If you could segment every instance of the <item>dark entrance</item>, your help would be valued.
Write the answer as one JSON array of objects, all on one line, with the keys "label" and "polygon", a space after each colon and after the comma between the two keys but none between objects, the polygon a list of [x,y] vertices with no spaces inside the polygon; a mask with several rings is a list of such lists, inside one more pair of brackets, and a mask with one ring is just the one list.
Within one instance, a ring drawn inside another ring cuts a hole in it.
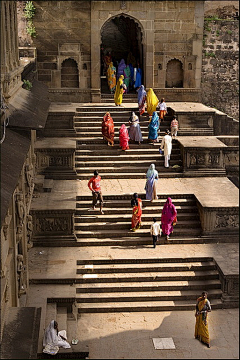
[{"label": "dark entrance", "polygon": [[[126,16],[121,15],[110,20],[105,23],[102,28],[101,33],[101,45],[100,49],[101,53],[101,93],[110,93],[107,83],[106,72],[106,66],[104,66],[104,56],[110,54],[114,65],[117,69],[119,63],[123,58],[128,65],[130,56],[131,56],[133,62],[135,58],[134,68],[138,62],[142,72],[142,79],[144,79],[143,68],[143,56],[142,35],[141,30],[138,24],[132,19]],[[130,92],[135,92],[134,88]]]}]

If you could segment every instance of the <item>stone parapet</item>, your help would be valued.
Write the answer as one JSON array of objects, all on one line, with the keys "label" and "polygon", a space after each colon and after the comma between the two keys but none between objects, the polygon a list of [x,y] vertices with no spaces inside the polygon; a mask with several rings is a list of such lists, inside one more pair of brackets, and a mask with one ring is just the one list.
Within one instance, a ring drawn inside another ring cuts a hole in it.
[{"label": "stone parapet", "polygon": [[37,168],[37,173],[45,175],[49,178],[53,178],[56,176],[60,179],[70,179],[76,177],[75,164],[75,159],[76,141],[69,139],[65,139],[63,143],[60,139],[56,138],[46,139],[37,141],[36,144],[35,150],[37,161],[36,160]]},{"label": "stone parapet", "polygon": [[31,210],[31,214],[33,219],[33,226],[34,230],[32,239],[34,244],[37,244],[38,241],[45,240],[50,240],[48,241],[56,240],[56,241],[64,239],[65,240],[75,240],[74,229],[74,219],[75,209],[46,209],[44,210]]}]

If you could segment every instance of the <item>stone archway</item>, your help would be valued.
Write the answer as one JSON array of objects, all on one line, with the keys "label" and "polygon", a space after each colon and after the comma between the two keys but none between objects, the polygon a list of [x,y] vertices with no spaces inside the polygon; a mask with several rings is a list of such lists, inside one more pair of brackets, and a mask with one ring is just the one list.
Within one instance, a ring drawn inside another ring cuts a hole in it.
[{"label": "stone archway", "polygon": [[[144,67],[143,44],[143,37],[142,30],[139,25],[134,19],[129,16],[124,14],[120,14],[111,18],[104,23],[101,29],[101,43],[100,47],[101,59],[101,66],[100,75],[102,80],[101,83],[101,92],[108,92],[107,81],[105,77],[106,73],[106,68],[104,65],[104,56],[110,52],[113,63],[116,68],[121,59],[124,59],[126,64],[131,62],[134,68],[139,63],[140,68],[142,69],[143,77],[144,79]],[[130,59],[130,53],[132,61],[128,60]]]}]

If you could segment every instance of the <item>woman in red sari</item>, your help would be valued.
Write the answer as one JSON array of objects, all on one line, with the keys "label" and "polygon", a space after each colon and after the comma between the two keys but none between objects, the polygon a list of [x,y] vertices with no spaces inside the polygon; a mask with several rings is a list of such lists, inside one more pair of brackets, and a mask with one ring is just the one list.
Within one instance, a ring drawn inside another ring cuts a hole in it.
[{"label": "woman in red sari", "polygon": [[102,131],[103,139],[104,139],[108,142],[108,146],[113,146],[114,144],[114,123],[112,117],[111,117],[109,112],[108,112],[104,115],[102,123]]},{"label": "woman in red sari", "polygon": [[161,222],[162,232],[164,236],[165,234],[168,241],[170,235],[173,231],[173,226],[177,221],[177,211],[175,207],[172,202],[171,198],[169,197],[168,196],[166,203],[165,203],[162,211]]},{"label": "woman in red sari", "polygon": [[119,138],[120,146],[124,151],[129,149],[129,143],[128,145],[129,137],[128,130],[125,124],[122,124],[121,128],[119,130]]},{"label": "woman in red sari", "polygon": [[133,207],[132,212],[131,230],[131,231],[135,231],[141,227],[142,206],[142,200],[139,198],[137,193],[134,193],[133,198],[131,201],[131,206]]}]

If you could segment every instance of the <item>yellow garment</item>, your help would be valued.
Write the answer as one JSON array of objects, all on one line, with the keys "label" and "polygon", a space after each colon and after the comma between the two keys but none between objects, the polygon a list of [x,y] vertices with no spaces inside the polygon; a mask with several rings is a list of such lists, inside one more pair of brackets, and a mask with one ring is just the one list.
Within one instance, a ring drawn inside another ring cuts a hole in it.
[{"label": "yellow garment", "polygon": [[[207,314],[206,312],[205,318],[204,320],[203,314],[196,315],[195,334],[195,338],[197,338],[201,341],[206,344],[210,344],[210,340],[208,328]],[[198,302],[198,308],[200,312],[203,308],[207,300],[208,299],[205,299]]]},{"label": "yellow garment", "polygon": [[112,62],[111,62],[108,68],[107,73],[108,85],[111,91],[116,87],[116,68],[114,67]]},{"label": "yellow garment", "polygon": [[159,101],[152,88],[150,88],[147,93],[147,111],[148,115],[152,116],[153,112],[156,111],[157,106],[159,102]]},{"label": "yellow garment", "polygon": [[124,91],[124,89],[119,87],[122,85],[123,85],[123,81],[124,77],[125,76],[121,75],[120,76],[117,83],[116,90],[114,96],[114,101],[116,105],[120,105],[122,102],[122,98]]}]

